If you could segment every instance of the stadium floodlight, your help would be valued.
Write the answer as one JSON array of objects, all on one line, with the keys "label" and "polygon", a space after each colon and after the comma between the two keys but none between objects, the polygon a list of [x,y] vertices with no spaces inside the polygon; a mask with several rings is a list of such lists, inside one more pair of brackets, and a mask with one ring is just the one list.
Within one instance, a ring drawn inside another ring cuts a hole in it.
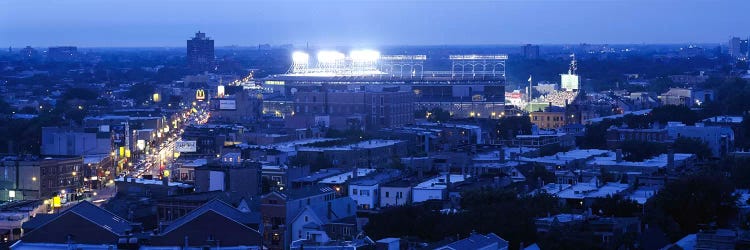
[{"label": "stadium floodlight", "polygon": [[333,63],[346,59],[344,54],[337,51],[319,51],[317,55],[317,59],[319,63],[327,63],[325,64]]},{"label": "stadium floodlight", "polygon": [[307,53],[299,51],[293,52],[292,59],[294,64],[308,64],[309,62],[309,56]]},{"label": "stadium floodlight", "polygon": [[380,52],[373,50],[354,50],[350,52],[350,58],[355,62],[376,62],[380,57]]}]

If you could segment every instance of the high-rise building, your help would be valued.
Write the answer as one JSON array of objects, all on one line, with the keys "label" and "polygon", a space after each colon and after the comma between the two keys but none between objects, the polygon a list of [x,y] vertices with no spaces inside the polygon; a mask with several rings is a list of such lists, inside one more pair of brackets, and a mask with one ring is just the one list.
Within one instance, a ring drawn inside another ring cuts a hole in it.
[{"label": "high-rise building", "polygon": [[529,59],[537,59],[539,56],[539,47],[540,46],[536,45],[527,44],[521,48],[523,48],[523,54],[524,58]]},{"label": "high-rise building", "polygon": [[214,66],[214,41],[207,37],[206,37],[205,33],[198,31],[195,35],[191,40],[187,40],[187,63],[188,67],[194,70],[199,71],[208,71],[213,70]]},{"label": "high-rise building", "polygon": [[748,57],[749,46],[748,39],[741,39],[738,37],[732,37],[729,41],[728,45],[729,49],[729,53],[733,58],[742,59],[748,58]]},{"label": "high-rise building", "polygon": [[19,52],[24,59],[28,59],[35,58],[38,54],[38,52],[33,48],[29,46],[26,46],[26,47],[20,50],[20,52]]}]

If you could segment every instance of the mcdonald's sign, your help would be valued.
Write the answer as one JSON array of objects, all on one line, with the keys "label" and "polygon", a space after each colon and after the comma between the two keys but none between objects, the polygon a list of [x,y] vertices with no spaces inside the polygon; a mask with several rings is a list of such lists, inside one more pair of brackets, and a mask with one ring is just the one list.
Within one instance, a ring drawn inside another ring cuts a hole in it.
[{"label": "mcdonald's sign", "polygon": [[196,92],[196,100],[201,101],[205,100],[205,91],[202,89],[198,89]]}]

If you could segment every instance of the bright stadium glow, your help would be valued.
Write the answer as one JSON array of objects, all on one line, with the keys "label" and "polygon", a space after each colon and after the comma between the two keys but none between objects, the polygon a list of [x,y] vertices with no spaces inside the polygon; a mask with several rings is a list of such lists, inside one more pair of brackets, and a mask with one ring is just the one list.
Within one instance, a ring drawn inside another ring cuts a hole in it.
[{"label": "bright stadium glow", "polygon": [[309,62],[309,56],[308,54],[304,52],[297,51],[292,54],[292,59],[294,64],[308,64]]},{"label": "bright stadium glow", "polygon": [[336,63],[337,61],[341,61],[345,59],[345,55],[343,53],[336,51],[322,51],[318,52],[317,57],[318,63],[327,63],[325,64]]},{"label": "bright stadium glow", "polygon": [[350,57],[353,62],[377,62],[380,57],[380,52],[373,50],[354,50],[350,52]]}]

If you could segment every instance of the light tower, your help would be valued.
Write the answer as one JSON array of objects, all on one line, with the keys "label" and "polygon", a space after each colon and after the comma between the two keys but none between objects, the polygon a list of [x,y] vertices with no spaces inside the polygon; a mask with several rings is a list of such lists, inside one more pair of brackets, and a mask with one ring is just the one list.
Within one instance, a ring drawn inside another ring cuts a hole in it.
[{"label": "light tower", "polygon": [[333,74],[340,73],[340,72],[344,65],[346,57],[343,53],[336,51],[321,51],[317,53],[317,60],[318,64],[317,68],[321,70],[321,73]]},{"label": "light tower", "polygon": [[350,52],[349,57],[351,61],[350,69],[352,70],[354,75],[362,74],[366,74],[377,70],[376,66],[378,61],[380,58],[380,52],[373,50],[354,50]]},{"label": "light tower", "polygon": [[293,73],[300,74],[308,72],[309,58],[309,54],[299,51],[297,51],[292,53],[292,66],[289,73]]}]

